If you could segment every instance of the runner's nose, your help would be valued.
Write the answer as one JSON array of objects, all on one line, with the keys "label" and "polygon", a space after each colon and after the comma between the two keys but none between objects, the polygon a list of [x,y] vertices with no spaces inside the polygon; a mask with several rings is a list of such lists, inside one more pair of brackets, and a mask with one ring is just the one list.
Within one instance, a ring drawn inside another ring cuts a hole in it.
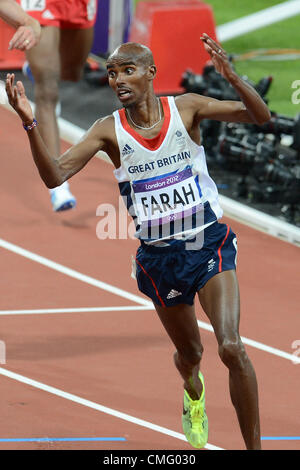
[{"label": "runner's nose", "polygon": [[116,79],[116,83],[119,88],[120,86],[125,84],[124,76],[125,75],[121,73],[117,75]]}]

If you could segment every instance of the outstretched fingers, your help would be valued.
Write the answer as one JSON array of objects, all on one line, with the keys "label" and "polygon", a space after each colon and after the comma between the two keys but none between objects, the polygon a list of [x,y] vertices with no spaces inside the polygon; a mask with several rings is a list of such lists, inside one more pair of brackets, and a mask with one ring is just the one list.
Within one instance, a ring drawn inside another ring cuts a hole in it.
[{"label": "outstretched fingers", "polygon": [[225,79],[229,80],[232,75],[233,70],[226,52],[218,43],[211,38],[204,32],[200,39],[201,39],[206,50],[209,54],[212,62],[217,72],[221,74]]},{"label": "outstretched fingers", "polygon": [[6,87],[6,91],[10,105],[15,109],[16,109],[18,102],[18,89],[16,85],[14,83],[14,78],[15,78],[14,74],[7,74]]},{"label": "outstretched fingers", "polygon": [[6,82],[5,89],[6,87],[6,92],[8,97],[9,103],[12,104],[13,93],[14,79],[14,74],[7,74]]},{"label": "outstretched fingers", "polygon": [[222,47],[205,33],[204,32],[202,36],[200,39],[203,41],[205,49],[212,55],[216,56],[217,57],[226,58],[226,53]]},{"label": "outstretched fingers", "polygon": [[16,86],[18,93],[22,98],[26,96],[25,93],[25,89],[23,83],[21,81],[17,81]]},{"label": "outstretched fingers", "polygon": [[22,120],[28,122],[33,120],[33,115],[31,107],[28,101],[25,93],[25,89],[23,84],[20,80],[14,85],[15,75],[13,74],[7,74],[6,83],[6,91],[10,105],[12,106],[19,115]]},{"label": "outstretched fingers", "polygon": [[[13,99],[15,103],[18,101],[19,97],[24,98],[26,97],[25,93],[25,89],[23,83],[20,81],[16,82],[16,84],[14,84],[15,76],[14,74],[7,74],[6,85],[6,92],[7,94],[9,99]],[[10,100],[10,104],[12,104]]]}]

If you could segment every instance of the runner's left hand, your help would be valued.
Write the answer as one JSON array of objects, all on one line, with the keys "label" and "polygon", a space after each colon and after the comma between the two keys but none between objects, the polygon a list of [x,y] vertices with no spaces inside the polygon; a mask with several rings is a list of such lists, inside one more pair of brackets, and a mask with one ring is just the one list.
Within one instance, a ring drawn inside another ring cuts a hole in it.
[{"label": "runner's left hand", "polygon": [[205,33],[204,32],[201,38],[200,38],[203,42],[205,50],[209,53],[212,62],[217,72],[219,72],[225,79],[229,80],[235,73],[231,65],[226,52],[222,47]]}]

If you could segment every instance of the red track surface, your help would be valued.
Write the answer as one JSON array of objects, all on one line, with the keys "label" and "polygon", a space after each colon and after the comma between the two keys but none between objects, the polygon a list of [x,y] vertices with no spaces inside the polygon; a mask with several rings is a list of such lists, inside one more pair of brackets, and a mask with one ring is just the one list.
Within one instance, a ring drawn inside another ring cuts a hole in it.
[{"label": "red track surface", "polygon": [[[0,316],[0,340],[6,344],[6,363],[2,368],[110,408],[181,433],[182,383],[173,365],[173,348],[153,310],[129,311],[15,315]],[[0,107],[2,168],[0,209],[1,213],[1,229],[0,238],[68,267],[143,298],[130,276],[130,258],[138,246],[136,240],[98,240],[95,230],[100,219],[96,215],[96,207],[102,203],[114,204],[117,210],[119,201],[118,189],[112,173],[112,166],[96,158],[70,183],[79,205],[74,211],[58,214],[52,213],[48,192],[39,178],[31,157],[25,134],[17,117]],[[126,437],[126,442],[0,443],[0,449],[192,449],[184,441],[54,395],[0,374],[2,423],[0,438],[77,437]],[[238,267],[241,295],[241,335],[292,354],[292,342],[300,339],[299,248],[254,230],[231,220],[227,220],[238,235],[239,244]],[[0,310],[137,306],[135,302],[72,278],[5,249],[1,248],[1,299]],[[291,361],[246,345],[255,367],[259,383],[262,436],[300,436],[299,415],[300,364],[295,366]],[[243,449],[244,446],[229,395],[227,371],[219,359],[214,335],[210,331],[200,330],[205,350],[202,367],[206,381],[208,414],[210,428],[209,443],[225,449]],[[300,449],[300,441],[281,441],[263,441],[263,449]],[[197,303],[199,320],[208,321]]]}]

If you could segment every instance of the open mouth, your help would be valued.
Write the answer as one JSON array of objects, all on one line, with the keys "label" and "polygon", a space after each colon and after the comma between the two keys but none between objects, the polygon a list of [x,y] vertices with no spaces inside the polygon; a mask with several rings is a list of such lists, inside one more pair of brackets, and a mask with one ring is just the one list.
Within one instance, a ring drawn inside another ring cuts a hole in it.
[{"label": "open mouth", "polygon": [[118,98],[122,101],[128,99],[131,95],[131,91],[127,89],[120,89],[118,92]]}]

